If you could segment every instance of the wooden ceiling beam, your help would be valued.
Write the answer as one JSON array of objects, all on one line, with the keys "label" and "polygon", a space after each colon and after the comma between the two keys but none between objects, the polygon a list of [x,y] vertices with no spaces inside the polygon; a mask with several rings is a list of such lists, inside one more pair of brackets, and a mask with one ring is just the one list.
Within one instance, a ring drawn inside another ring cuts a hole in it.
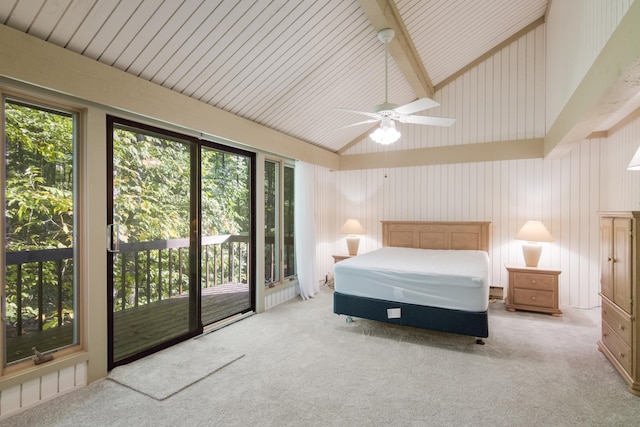
[{"label": "wooden ceiling beam", "polygon": [[434,91],[433,84],[412,41],[398,10],[393,0],[359,0],[360,6],[376,31],[379,31],[385,28],[390,28],[394,30],[395,36],[388,46],[389,52],[396,63],[403,73],[418,98],[428,97],[433,99]]},{"label": "wooden ceiling beam", "polygon": [[560,158],[568,154],[576,145],[595,131],[604,130],[598,128],[627,105],[639,93],[640,71],[640,45],[638,41],[640,34],[640,2],[635,2],[630,7],[563,108],[545,135],[545,158]]},{"label": "wooden ceiling beam", "polygon": [[538,138],[534,139],[499,141],[471,144],[465,144],[393,151],[387,151],[363,154],[345,155],[340,156],[340,171],[385,168],[416,167],[421,166],[466,163],[490,162],[521,159],[543,159],[544,147],[544,138]]},{"label": "wooden ceiling beam", "polygon": [[341,148],[336,152],[337,154],[342,155],[348,151],[349,149],[362,141],[370,135],[379,125],[380,124],[375,124],[375,125],[369,128],[364,132],[349,142]]}]

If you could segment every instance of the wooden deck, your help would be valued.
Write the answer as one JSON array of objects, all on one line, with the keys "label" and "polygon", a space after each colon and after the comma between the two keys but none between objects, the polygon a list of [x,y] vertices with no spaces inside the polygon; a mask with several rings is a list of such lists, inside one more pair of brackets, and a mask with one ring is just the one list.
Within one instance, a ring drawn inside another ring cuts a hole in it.
[{"label": "wooden deck", "polygon": [[[150,348],[170,339],[184,334],[189,331],[188,307],[189,303],[188,294],[147,305],[114,313],[115,330],[114,335],[115,361],[131,356],[142,350]],[[246,310],[250,308],[248,285],[226,284],[202,290],[202,321],[206,325]]]},{"label": "wooden deck", "polygon": [[[184,294],[177,297],[132,308],[114,313],[115,328],[114,332],[115,360],[119,360],[183,334],[189,330],[188,308],[189,300],[188,295]],[[244,284],[230,283],[202,290],[202,320],[205,325],[210,324],[241,312],[247,311],[251,307],[248,285]],[[72,324],[61,327],[32,333],[18,337],[12,337],[7,340],[7,350],[10,360],[18,360],[32,356],[31,348],[35,347],[44,352],[44,349],[56,348],[72,343]]]}]

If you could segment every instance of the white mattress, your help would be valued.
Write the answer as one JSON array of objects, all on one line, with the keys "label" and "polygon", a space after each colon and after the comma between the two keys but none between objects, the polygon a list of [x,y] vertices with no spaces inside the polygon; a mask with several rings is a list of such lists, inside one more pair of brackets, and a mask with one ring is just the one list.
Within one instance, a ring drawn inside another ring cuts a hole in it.
[{"label": "white mattress", "polygon": [[483,251],[459,250],[437,250],[389,247],[384,247],[380,249],[341,261],[334,265],[335,291],[344,294],[419,305],[467,311],[481,312],[487,310],[489,297],[489,263],[488,254]]}]

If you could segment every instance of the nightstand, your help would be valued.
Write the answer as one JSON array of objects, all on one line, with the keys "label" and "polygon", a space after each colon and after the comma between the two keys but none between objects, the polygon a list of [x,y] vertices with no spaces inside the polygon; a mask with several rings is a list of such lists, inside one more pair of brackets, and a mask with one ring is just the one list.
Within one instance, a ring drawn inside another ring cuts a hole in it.
[{"label": "nightstand", "polygon": [[525,267],[505,266],[509,273],[508,294],[505,304],[508,311],[522,310],[546,313],[556,316],[561,316],[562,312],[559,309],[558,294],[558,277],[561,271],[550,269],[545,269],[534,267]]},{"label": "nightstand", "polygon": [[332,256],[334,259],[334,264],[346,259],[348,259],[355,256],[356,255],[332,255]]}]

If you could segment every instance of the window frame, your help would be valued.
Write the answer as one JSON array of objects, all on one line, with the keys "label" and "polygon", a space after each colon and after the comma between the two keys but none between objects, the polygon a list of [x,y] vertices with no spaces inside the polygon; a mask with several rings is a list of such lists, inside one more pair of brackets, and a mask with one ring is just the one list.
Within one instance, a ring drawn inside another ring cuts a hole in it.
[{"label": "window frame", "polygon": [[[283,223],[282,228],[283,244],[282,248],[283,258],[282,268],[283,268],[283,279],[291,281],[298,277],[297,276],[295,234],[295,165],[283,161],[282,176],[281,180],[282,182],[282,202],[280,207],[282,212],[282,219]],[[291,228],[291,241],[292,250],[290,255],[293,261],[293,266],[289,268],[288,263],[286,270],[284,260],[288,259],[285,253],[287,247],[285,239],[288,237],[287,227],[288,229],[287,218],[288,214],[285,206],[287,202],[293,204],[290,214]],[[285,184],[287,179],[287,172],[291,173],[291,179],[293,183],[291,190],[290,188],[291,194],[287,194],[287,188]],[[284,275],[284,271],[289,271],[292,270],[292,274]]]},{"label": "window frame", "polygon": [[[0,116],[2,136],[0,140],[0,147],[7,154],[6,127],[6,104],[11,103],[51,113],[69,116],[73,120],[72,137],[72,192],[73,214],[72,226],[73,294],[72,299],[74,319],[72,341],[59,347],[45,350],[44,353],[56,353],[56,359],[82,350],[82,336],[84,317],[84,307],[82,301],[82,272],[84,268],[80,259],[82,237],[83,233],[81,220],[83,197],[83,184],[80,179],[84,169],[82,162],[85,110],[47,97],[43,98],[19,91],[7,90],[0,87],[0,99],[3,107]],[[6,320],[6,282],[0,290],[0,310],[1,314],[0,323],[0,376],[11,374],[33,366],[32,355],[7,363]],[[5,190],[0,193],[0,201],[6,213],[6,163],[0,167],[0,183]],[[3,243],[0,255],[0,268],[4,278],[6,274],[6,246],[5,242],[6,232],[3,232]],[[1,229],[6,230],[6,215],[2,215],[0,222]]]},{"label": "window frame", "polygon": [[[264,163],[271,163],[275,164],[276,170],[276,182],[277,194],[275,195],[277,216],[276,221],[276,230],[274,239],[278,240],[274,243],[278,249],[278,257],[276,262],[278,270],[278,280],[268,283],[265,281],[264,286],[266,290],[269,290],[297,280],[297,273],[294,266],[294,274],[285,277],[285,267],[284,263],[285,257],[285,227],[284,212],[285,190],[284,180],[285,172],[285,168],[289,168],[295,171],[295,165],[294,161],[272,156],[264,156]],[[267,267],[266,252],[266,242],[265,245],[265,268]],[[294,242],[294,253],[293,257],[295,261],[295,239]],[[265,199],[264,209],[266,212],[266,201]],[[266,221],[266,214],[265,217],[265,227],[267,226]],[[266,174],[266,166],[265,168],[265,176]]]}]

